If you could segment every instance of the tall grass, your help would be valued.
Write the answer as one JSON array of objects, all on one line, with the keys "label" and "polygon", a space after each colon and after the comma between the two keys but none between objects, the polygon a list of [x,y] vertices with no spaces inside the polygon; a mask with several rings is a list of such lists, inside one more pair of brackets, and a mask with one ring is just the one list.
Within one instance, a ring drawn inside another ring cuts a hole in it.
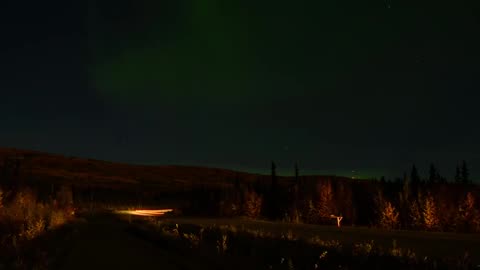
[{"label": "tall grass", "polygon": [[[460,258],[437,258],[419,257],[412,250],[399,247],[394,240],[391,246],[381,246],[373,241],[359,242],[344,246],[339,241],[331,240],[323,240],[318,237],[304,239],[296,236],[290,231],[281,235],[276,235],[264,230],[239,228],[234,226],[222,226],[180,225],[151,219],[142,221],[137,219],[134,226],[156,242],[162,244],[169,248],[191,256],[198,256],[208,264],[215,265],[212,269],[335,269],[475,269],[467,256]],[[204,269],[200,267],[196,269]]]}]

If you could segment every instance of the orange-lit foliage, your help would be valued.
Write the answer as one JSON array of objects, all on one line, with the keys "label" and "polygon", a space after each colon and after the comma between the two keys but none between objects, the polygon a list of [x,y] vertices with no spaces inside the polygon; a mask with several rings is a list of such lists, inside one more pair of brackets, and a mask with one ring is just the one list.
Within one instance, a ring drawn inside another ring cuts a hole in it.
[{"label": "orange-lit foliage", "polygon": [[397,210],[393,204],[391,202],[385,201],[383,204],[383,208],[380,219],[380,226],[384,228],[390,229],[394,229],[398,228],[399,222],[399,214]]},{"label": "orange-lit foliage", "polygon": [[[32,233],[44,223],[46,229],[61,226],[72,213],[72,200],[83,209],[93,209],[97,206],[114,202],[124,204],[140,204],[156,203],[168,195],[168,200],[179,204],[186,215],[226,216],[247,215],[253,217],[261,216],[275,220],[283,219],[290,222],[322,223],[335,224],[329,217],[333,214],[344,217],[344,224],[367,225],[379,225],[385,210],[393,217],[398,213],[398,225],[392,226],[404,229],[420,229],[469,232],[480,231],[478,219],[480,187],[472,183],[455,182],[451,179],[443,180],[436,175],[434,181],[423,181],[421,176],[412,173],[410,181],[407,176],[400,179],[365,180],[334,176],[299,175],[299,167],[295,169],[296,177],[275,176],[272,181],[272,176],[238,172],[229,170],[180,166],[139,166],[52,155],[36,152],[11,149],[0,149],[1,184],[13,191],[4,193],[2,215],[7,215],[10,221],[0,220],[2,228],[10,224],[13,217],[30,218],[31,222],[21,222],[24,228]],[[29,192],[17,195],[20,186],[34,186],[38,197],[30,208],[49,213],[39,220],[32,214],[18,206],[13,206],[13,201],[17,200],[19,205],[28,204]],[[376,204],[376,190],[382,192],[383,205]],[[58,183],[65,183],[64,187],[58,187]],[[386,207],[387,200],[391,204],[391,208]],[[432,194],[430,198],[422,194]]]},{"label": "orange-lit foliage", "polygon": [[438,212],[436,204],[434,199],[432,195],[428,194],[425,198],[423,206],[423,222],[425,229],[430,230],[436,230],[439,228],[440,222],[438,216]]},{"label": "orange-lit foliage", "polygon": [[468,192],[464,200],[461,204],[459,208],[458,215],[458,223],[460,231],[472,232],[476,232],[480,231],[480,216],[479,212],[475,207],[475,199],[474,195],[470,192]]},{"label": "orange-lit foliage", "polygon": [[423,228],[423,212],[420,210],[422,209],[420,205],[421,205],[417,200],[413,200],[410,204],[409,211],[409,219],[410,223],[408,224],[410,228],[419,229]]},{"label": "orange-lit foliage", "polygon": [[328,220],[332,214],[336,214],[336,206],[334,201],[332,185],[330,180],[326,180],[328,181],[321,182],[318,184],[318,188],[319,198],[317,204],[317,208],[320,219],[324,220]]},{"label": "orange-lit foliage", "polygon": [[310,199],[305,202],[305,207],[303,217],[304,215],[304,221],[308,223],[312,223],[313,224],[318,222],[318,212],[312,200]]},{"label": "orange-lit foliage", "polygon": [[251,190],[245,192],[245,196],[244,203],[245,201],[244,208],[244,212],[247,217],[252,218],[258,218],[260,215],[262,207],[262,201],[263,201],[262,197],[258,195],[255,191]]},{"label": "orange-lit foliage", "polygon": [[56,228],[66,223],[71,217],[67,210],[56,206],[52,203],[39,201],[32,189],[25,188],[13,194],[8,198],[0,200],[0,227],[1,237],[0,241],[3,243],[11,243],[26,240],[30,240],[42,234],[47,230]]}]

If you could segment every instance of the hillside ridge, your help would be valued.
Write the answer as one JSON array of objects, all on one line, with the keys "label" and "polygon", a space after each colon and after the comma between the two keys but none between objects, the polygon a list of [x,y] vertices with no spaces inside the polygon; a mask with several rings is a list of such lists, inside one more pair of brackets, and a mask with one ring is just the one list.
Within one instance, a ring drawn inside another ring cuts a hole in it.
[{"label": "hillside ridge", "polygon": [[[134,185],[142,185],[154,188],[170,189],[175,188],[184,189],[196,185],[232,186],[237,179],[252,183],[256,181],[270,181],[272,176],[238,171],[228,169],[197,166],[175,165],[143,165],[113,162],[88,158],[81,158],[30,150],[11,148],[0,148],[0,167],[4,175],[14,175],[14,171],[18,169],[19,178],[28,178],[36,182],[45,183],[61,183],[77,185],[116,187],[126,187]],[[280,181],[292,181],[295,177],[289,176],[277,176]],[[303,177],[332,177],[346,179],[346,177],[312,175]]]}]

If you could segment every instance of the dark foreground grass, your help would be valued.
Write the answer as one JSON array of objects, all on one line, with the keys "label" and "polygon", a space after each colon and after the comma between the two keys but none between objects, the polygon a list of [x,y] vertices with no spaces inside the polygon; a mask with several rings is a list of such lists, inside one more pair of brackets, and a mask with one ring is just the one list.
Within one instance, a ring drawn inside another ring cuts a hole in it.
[{"label": "dark foreground grass", "polygon": [[246,226],[218,225],[179,224],[160,219],[153,219],[145,220],[137,219],[132,222],[130,230],[139,236],[171,250],[193,261],[203,262],[195,269],[202,269],[200,265],[208,265],[210,269],[477,269],[468,255],[458,256],[445,256],[441,258],[434,258],[416,255],[414,248],[410,249],[399,247],[396,241],[392,241],[388,246],[379,244],[374,241],[358,241],[346,244],[334,239],[324,239],[318,236],[308,237],[300,237],[290,229],[280,234],[260,228],[254,228]]},{"label": "dark foreground grass", "polygon": [[277,222],[252,220],[243,218],[225,219],[192,218],[184,217],[176,217],[174,218],[168,218],[168,222],[183,224],[196,224],[204,226],[221,226],[232,225],[240,229],[254,229],[266,231],[278,236],[290,231],[299,238],[308,239],[319,237],[323,240],[333,240],[338,241],[345,246],[350,246],[359,242],[369,242],[373,240],[379,246],[390,247],[395,240],[396,246],[402,249],[413,249],[418,257],[440,258],[451,257],[462,258],[467,252],[473,263],[480,264],[480,234],[447,233],[443,232],[410,231],[402,230],[391,230],[363,227],[357,227],[347,226],[343,227],[303,224],[297,224]]},{"label": "dark foreground grass", "polygon": [[31,240],[25,241],[20,240],[12,244],[6,245],[5,243],[0,249],[0,269],[11,269],[26,270],[35,269],[39,270],[48,269],[58,269],[70,248],[69,243],[76,232],[77,225],[83,221],[79,220],[73,221],[54,230],[48,231],[37,237]]}]

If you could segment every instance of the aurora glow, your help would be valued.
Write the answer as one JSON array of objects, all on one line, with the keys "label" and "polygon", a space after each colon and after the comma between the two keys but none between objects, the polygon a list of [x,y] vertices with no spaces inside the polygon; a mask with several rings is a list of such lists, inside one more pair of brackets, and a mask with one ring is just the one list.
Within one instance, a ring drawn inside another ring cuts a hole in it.
[{"label": "aurora glow", "polygon": [[[104,31],[118,32],[117,25],[103,30],[97,30],[96,26],[112,19],[92,12],[90,20],[93,34],[91,40],[93,48],[91,52],[93,59],[91,77],[95,87],[101,95],[129,101],[136,100],[143,102],[157,102],[162,99],[191,97],[196,98],[218,98],[223,100],[227,98],[246,98],[253,90],[248,83],[252,81],[254,75],[252,61],[254,56],[249,53],[247,23],[240,14],[233,14],[236,10],[220,10],[213,1],[196,1],[192,3],[191,7],[170,16],[179,18],[171,18],[172,22],[162,22],[162,18],[146,14],[158,5],[150,3],[142,3],[138,14],[133,14],[127,20],[134,24],[139,20],[146,21],[142,26],[145,30],[138,36],[134,33],[124,33],[109,40]],[[114,52],[104,53],[111,49],[112,43],[119,43]],[[169,34],[165,33],[169,27],[176,32]],[[180,23],[180,18],[188,18]],[[100,11],[106,8],[99,7]]]},{"label": "aurora glow", "polygon": [[458,2],[387,1],[278,1],[230,0],[152,1],[138,0],[100,1],[88,0],[59,3],[7,1],[0,11],[3,28],[0,54],[2,58],[0,143],[4,146],[31,149],[82,157],[140,164],[176,164],[219,167],[267,173],[272,159],[278,164],[278,174],[291,175],[297,161],[303,174],[322,173],[351,176],[351,170],[358,171],[358,176],[400,176],[415,163],[424,176],[430,163],[435,163],[443,176],[453,177],[457,161],[465,159],[472,168],[471,176],[479,176],[480,125],[475,125],[478,117],[480,44],[478,15],[469,4]]}]

